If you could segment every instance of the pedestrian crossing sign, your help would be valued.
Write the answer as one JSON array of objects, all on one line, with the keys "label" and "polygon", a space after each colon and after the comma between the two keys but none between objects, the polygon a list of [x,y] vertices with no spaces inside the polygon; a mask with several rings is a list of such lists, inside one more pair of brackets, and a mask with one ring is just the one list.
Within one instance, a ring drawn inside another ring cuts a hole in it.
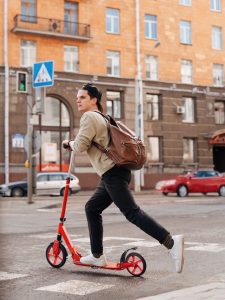
[{"label": "pedestrian crossing sign", "polygon": [[52,61],[47,61],[43,62],[38,62],[33,64],[33,80],[32,85],[34,88],[39,87],[43,87],[50,86],[54,85],[54,62]]}]

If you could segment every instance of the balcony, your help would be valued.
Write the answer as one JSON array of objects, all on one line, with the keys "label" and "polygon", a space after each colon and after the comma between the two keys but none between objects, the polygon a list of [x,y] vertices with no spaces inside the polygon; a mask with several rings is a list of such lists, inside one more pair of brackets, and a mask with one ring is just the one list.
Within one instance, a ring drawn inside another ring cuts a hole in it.
[{"label": "balcony", "polygon": [[91,39],[90,32],[90,24],[85,24],[65,21],[51,18],[52,19],[46,18],[42,18],[34,16],[23,15],[19,14],[14,17],[14,26],[11,32],[18,33],[25,33],[35,35],[49,36],[49,37],[69,39],[77,40],[82,41],[88,41]]}]

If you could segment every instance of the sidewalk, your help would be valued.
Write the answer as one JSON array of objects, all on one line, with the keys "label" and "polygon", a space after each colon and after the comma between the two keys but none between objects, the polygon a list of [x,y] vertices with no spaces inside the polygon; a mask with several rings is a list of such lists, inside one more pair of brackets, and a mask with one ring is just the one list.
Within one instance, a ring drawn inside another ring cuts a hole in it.
[{"label": "sidewalk", "polygon": [[191,300],[224,300],[225,298],[225,281],[224,283],[220,282],[216,282],[210,284],[202,285],[194,287],[188,288],[183,289],[171,292],[153,296],[136,299],[139,300]]}]

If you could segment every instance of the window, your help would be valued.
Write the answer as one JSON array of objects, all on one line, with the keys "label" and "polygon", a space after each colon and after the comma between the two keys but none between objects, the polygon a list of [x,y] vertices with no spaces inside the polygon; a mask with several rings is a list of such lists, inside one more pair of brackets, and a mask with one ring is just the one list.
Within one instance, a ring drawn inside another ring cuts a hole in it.
[{"label": "window", "polygon": [[77,17],[78,11],[78,4],[69,2],[65,2],[64,5],[64,32],[70,34],[76,34],[77,32],[77,25],[78,15]]},{"label": "window", "polygon": [[[36,122],[34,122],[34,130],[38,130],[40,132],[42,141],[41,150],[37,158],[37,170],[40,171],[67,171],[69,164],[69,158],[70,154],[62,149],[61,145],[62,141],[66,139],[70,139],[71,126],[70,120],[70,116],[69,111],[67,107],[63,102],[56,98],[50,97],[45,97],[44,106],[44,113],[40,115],[40,117],[36,119]],[[34,105],[33,111],[35,111],[35,107]]]},{"label": "window", "polygon": [[49,177],[49,181],[62,181],[63,179],[62,175],[60,174],[50,174]]},{"label": "window", "polygon": [[181,120],[185,123],[194,123],[195,121],[195,102],[193,98],[183,98],[183,105],[184,109],[183,120]]},{"label": "window", "polygon": [[212,29],[212,48],[214,49],[221,50],[222,48],[222,29],[221,27],[213,26]]},{"label": "window", "polygon": [[158,120],[159,120],[160,115],[159,102],[159,95],[148,94],[146,95],[147,107],[147,120],[153,120],[151,121]]},{"label": "window", "polygon": [[221,0],[210,0],[210,7],[212,11],[221,11]]},{"label": "window", "polygon": [[192,35],[191,22],[187,21],[181,21],[180,24],[180,42],[184,44],[191,44],[192,42]]},{"label": "window", "polygon": [[213,85],[216,86],[224,86],[224,66],[221,64],[213,64]]},{"label": "window", "polygon": [[195,139],[189,138],[183,138],[183,162],[186,163],[194,163],[196,159],[195,156]]},{"label": "window", "polygon": [[64,46],[64,71],[73,72],[78,72],[79,70],[78,52],[78,47],[74,46]]},{"label": "window", "polygon": [[191,6],[192,4],[192,0],[180,0],[179,4],[180,2],[180,5]]},{"label": "window", "polygon": [[223,101],[216,101],[214,104],[214,110],[215,120],[215,124],[224,124],[225,122],[225,102]]},{"label": "window", "polygon": [[111,33],[118,34],[119,32],[119,10],[117,9],[107,8],[106,11],[106,31],[107,33]]},{"label": "window", "polygon": [[29,67],[33,66],[33,63],[36,62],[36,43],[32,41],[24,40],[21,41],[20,52],[21,66],[24,67]]},{"label": "window", "polygon": [[181,81],[182,83],[191,84],[192,82],[192,61],[188,60],[181,60]]},{"label": "window", "polygon": [[157,16],[153,15],[147,15],[146,13],[145,18],[145,37],[151,39],[157,39]]},{"label": "window", "polygon": [[36,0],[21,0],[21,19],[22,21],[31,22],[36,22]]},{"label": "window", "polygon": [[147,56],[146,59],[146,79],[154,80],[158,80],[158,60],[156,56]]},{"label": "window", "polygon": [[107,114],[108,114],[115,118],[120,118],[122,117],[121,108],[122,107],[121,94],[120,92],[111,91],[107,91],[106,96],[107,101],[106,102]]},{"label": "window", "polygon": [[161,160],[161,154],[160,137],[156,137],[150,136],[152,137],[148,137],[148,147],[149,149],[148,158],[150,162],[160,162]]},{"label": "window", "polygon": [[116,51],[107,51],[107,75],[112,76],[120,76],[120,53]]},{"label": "window", "polygon": [[40,182],[48,181],[48,175],[46,174],[42,174],[37,176],[37,181]]}]

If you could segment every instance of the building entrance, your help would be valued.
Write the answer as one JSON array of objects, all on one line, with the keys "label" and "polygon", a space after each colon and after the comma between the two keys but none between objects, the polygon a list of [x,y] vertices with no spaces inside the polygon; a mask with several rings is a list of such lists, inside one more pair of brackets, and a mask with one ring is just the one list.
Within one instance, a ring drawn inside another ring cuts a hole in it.
[{"label": "building entrance", "polygon": [[215,170],[219,172],[225,172],[225,146],[215,146],[217,145],[213,146],[213,161]]}]

